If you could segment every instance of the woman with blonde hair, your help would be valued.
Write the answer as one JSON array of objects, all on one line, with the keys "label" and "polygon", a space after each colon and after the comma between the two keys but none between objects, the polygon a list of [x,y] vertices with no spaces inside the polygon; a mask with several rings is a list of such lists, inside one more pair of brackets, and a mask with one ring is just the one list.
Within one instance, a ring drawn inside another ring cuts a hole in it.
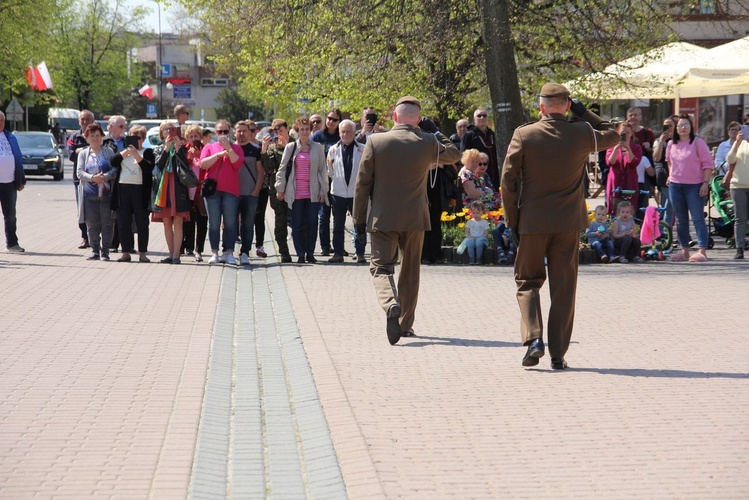
[{"label": "woman with blonde hair", "polygon": [[487,210],[493,210],[500,205],[499,193],[492,187],[490,178],[486,173],[489,162],[488,155],[476,149],[466,149],[461,156],[461,163],[464,165],[458,174],[458,176],[463,188],[462,200],[464,208],[469,208],[472,202],[476,200],[482,201]]},{"label": "woman with blonde hair", "polygon": [[154,187],[156,193],[153,209],[152,222],[162,222],[164,226],[164,233],[170,255],[159,262],[163,263],[181,264],[180,254],[183,237],[183,221],[190,219],[190,202],[188,192],[188,188],[181,183],[176,172],[179,163],[188,164],[187,151],[179,136],[180,128],[174,122],[166,121],[159,126],[159,137],[164,140],[164,144],[156,147],[154,152],[156,165],[160,174],[158,182]]}]

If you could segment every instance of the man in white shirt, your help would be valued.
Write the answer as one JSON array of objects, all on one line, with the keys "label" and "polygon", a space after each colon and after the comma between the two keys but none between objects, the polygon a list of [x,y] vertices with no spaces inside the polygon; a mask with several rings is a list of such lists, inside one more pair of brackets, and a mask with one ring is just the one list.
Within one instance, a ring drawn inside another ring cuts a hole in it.
[{"label": "man in white shirt", "polygon": [[26,251],[18,245],[16,210],[17,193],[24,189],[26,181],[23,168],[21,151],[16,139],[9,131],[5,130],[5,114],[0,110],[0,204],[3,214],[7,251],[13,253],[18,253]]}]

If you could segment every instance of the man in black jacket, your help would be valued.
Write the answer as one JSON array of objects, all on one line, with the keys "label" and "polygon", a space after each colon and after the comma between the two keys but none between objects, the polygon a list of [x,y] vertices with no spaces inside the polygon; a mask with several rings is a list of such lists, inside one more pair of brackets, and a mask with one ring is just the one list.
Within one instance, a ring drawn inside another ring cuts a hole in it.
[{"label": "man in black jacket", "polygon": [[489,165],[486,171],[490,176],[494,189],[498,188],[500,180],[500,174],[497,162],[497,156],[495,134],[488,126],[488,114],[486,110],[480,108],[474,111],[474,124],[469,126],[468,129],[461,139],[461,153],[468,149],[476,149],[488,155],[489,159]]}]

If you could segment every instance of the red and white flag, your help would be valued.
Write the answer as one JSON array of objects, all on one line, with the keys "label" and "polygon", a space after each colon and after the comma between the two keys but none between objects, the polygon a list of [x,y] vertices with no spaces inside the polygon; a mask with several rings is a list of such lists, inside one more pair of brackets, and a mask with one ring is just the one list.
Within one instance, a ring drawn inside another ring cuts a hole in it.
[{"label": "red and white flag", "polygon": [[149,85],[147,84],[142,87],[138,91],[140,95],[146,97],[150,100],[153,99],[153,88]]},{"label": "red and white flag", "polygon": [[50,75],[45,62],[43,61],[34,68],[30,62],[28,68],[25,72],[26,78],[33,90],[42,91],[54,88],[53,86]]}]

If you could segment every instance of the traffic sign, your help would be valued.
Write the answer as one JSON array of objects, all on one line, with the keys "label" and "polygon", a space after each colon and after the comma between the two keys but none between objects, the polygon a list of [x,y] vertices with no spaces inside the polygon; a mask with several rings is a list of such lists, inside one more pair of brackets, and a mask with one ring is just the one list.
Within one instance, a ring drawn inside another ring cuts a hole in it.
[{"label": "traffic sign", "polygon": [[147,104],[146,115],[147,118],[156,118],[157,116],[157,108],[156,104]]},{"label": "traffic sign", "polygon": [[19,121],[23,120],[23,108],[17,98],[13,97],[5,111],[6,119],[9,121]]}]

